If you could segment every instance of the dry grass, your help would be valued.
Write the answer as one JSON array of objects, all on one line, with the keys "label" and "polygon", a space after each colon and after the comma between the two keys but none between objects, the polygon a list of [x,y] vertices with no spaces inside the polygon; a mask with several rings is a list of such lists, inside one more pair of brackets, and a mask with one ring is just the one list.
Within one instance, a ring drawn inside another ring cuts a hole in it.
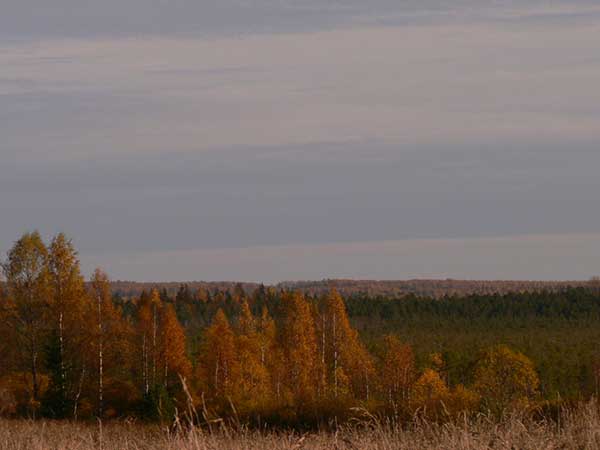
[{"label": "dry grass", "polygon": [[82,423],[0,420],[0,449],[5,450],[168,450],[242,450],[299,449],[314,450],[338,449],[384,450],[399,449],[536,449],[600,449],[600,418],[597,407],[591,403],[563,415],[559,423],[513,416],[497,421],[485,416],[459,420],[445,424],[438,424],[422,420],[415,420],[410,426],[402,427],[368,418],[334,432],[307,433],[254,431],[243,428],[236,430],[223,428],[209,432],[199,429],[174,434],[160,427],[131,423],[113,423],[102,426]]}]

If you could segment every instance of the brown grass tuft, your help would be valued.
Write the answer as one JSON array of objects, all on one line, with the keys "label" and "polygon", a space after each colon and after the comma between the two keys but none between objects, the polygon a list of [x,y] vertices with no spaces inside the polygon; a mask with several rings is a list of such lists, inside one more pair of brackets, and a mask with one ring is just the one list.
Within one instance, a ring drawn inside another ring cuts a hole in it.
[{"label": "brown grass tuft", "polygon": [[102,424],[42,421],[0,420],[0,449],[5,450],[241,450],[273,450],[277,449],[312,450],[358,449],[363,450],[444,449],[468,450],[499,449],[547,450],[552,449],[600,449],[600,416],[596,404],[591,402],[563,413],[558,421],[532,418],[517,414],[507,415],[499,421],[490,416],[480,415],[471,418],[463,417],[444,424],[432,422],[417,417],[409,426],[402,426],[370,416],[332,432],[301,433],[292,431],[255,431],[242,426],[214,428],[210,431],[202,428],[186,428],[174,432],[165,427],[126,422]]}]

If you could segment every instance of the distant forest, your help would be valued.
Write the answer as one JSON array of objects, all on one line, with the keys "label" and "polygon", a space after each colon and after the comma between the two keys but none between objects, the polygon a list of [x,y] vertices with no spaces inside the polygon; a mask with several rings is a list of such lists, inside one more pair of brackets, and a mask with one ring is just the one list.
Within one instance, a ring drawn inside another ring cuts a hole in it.
[{"label": "distant forest", "polygon": [[[368,280],[329,279],[318,281],[289,281],[278,283],[272,287],[281,290],[299,290],[306,294],[315,295],[321,295],[332,289],[336,289],[343,296],[361,295],[378,296],[400,296],[412,294],[418,296],[439,298],[446,296],[463,296],[475,294],[483,295],[496,294],[518,293],[540,291],[561,291],[567,288],[582,287],[587,287],[595,281],[534,281],[506,280],[462,280],[448,279],[442,280],[432,279],[394,280],[386,281]],[[241,287],[249,294],[261,286],[259,283],[217,282],[192,281],[183,283],[179,282],[144,282],[114,281],[110,283],[113,291],[125,297],[138,296],[143,292],[154,288],[165,291],[170,295],[175,295],[182,284],[186,284],[191,290],[203,289],[211,291],[217,290],[228,291]]]},{"label": "distant forest", "polygon": [[46,245],[38,233],[26,233],[15,243],[2,264],[4,279],[0,293],[0,414],[73,419],[137,417],[148,420],[171,420],[192,403],[207,423],[226,416],[256,424],[307,426],[348,419],[359,410],[409,419],[418,413],[437,418],[488,410],[498,414],[516,408],[531,411],[598,396],[600,384],[600,291],[594,283],[461,282],[457,281],[357,282],[339,280],[271,286],[226,283],[146,284],[110,281],[104,270],[97,269],[89,281],[82,277],[76,250],[69,239],[61,233]]}]

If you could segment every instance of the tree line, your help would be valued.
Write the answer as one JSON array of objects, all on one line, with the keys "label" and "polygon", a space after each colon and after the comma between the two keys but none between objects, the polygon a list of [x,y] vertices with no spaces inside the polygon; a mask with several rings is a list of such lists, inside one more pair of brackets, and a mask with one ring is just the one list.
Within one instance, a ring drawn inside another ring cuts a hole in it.
[{"label": "tree line", "polygon": [[[510,310],[511,301],[491,303],[484,300],[350,297],[345,299],[335,290],[311,297],[299,291],[260,287],[248,294],[241,286],[231,291],[192,290],[183,285],[174,297],[154,288],[130,299],[111,292],[109,277],[99,268],[85,282],[74,245],[64,234],[58,234],[47,245],[37,232],[24,234],[9,251],[2,268],[5,280],[0,293],[0,414],[73,419],[138,417],[150,420],[169,419],[193,404],[207,419],[230,416],[257,423],[286,424],[313,424],[346,419],[359,409],[408,418],[419,412],[438,418],[488,409],[499,413],[507,408],[532,408],[545,399],[545,381],[531,359],[519,350],[494,341],[477,349],[446,346],[456,337],[446,327],[467,325],[496,307],[500,316]],[[427,331],[438,328],[447,334],[415,335],[414,326]],[[580,303],[596,309],[597,298],[590,294]],[[436,342],[440,345],[423,345],[423,341]]]}]

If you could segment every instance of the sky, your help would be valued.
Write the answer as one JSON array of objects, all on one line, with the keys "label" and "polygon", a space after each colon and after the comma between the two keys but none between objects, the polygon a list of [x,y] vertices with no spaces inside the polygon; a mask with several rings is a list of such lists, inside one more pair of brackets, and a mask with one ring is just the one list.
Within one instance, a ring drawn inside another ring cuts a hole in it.
[{"label": "sky", "polygon": [[0,251],[3,256],[23,232],[37,228],[47,239],[61,230],[74,240],[86,275],[100,264],[113,278],[143,281],[226,280],[274,282],[285,280],[348,278],[586,279],[600,273],[600,53],[600,3],[589,0],[369,0],[53,0],[0,0]]}]

